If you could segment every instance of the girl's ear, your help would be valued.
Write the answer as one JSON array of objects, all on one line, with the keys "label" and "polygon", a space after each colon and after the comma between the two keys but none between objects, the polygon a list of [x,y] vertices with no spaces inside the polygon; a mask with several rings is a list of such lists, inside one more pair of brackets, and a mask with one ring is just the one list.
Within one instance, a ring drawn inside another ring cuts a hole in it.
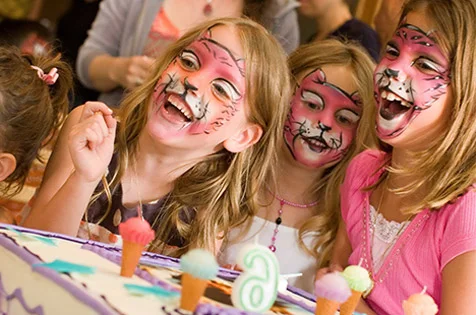
[{"label": "girl's ear", "polygon": [[8,153],[0,153],[0,181],[2,181],[6,179],[10,174],[12,174],[16,167],[16,160],[14,156],[12,154]]},{"label": "girl's ear", "polygon": [[248,124],[247,126],[234,136],[225,140],[223,144],[225,149],[230,152],[235,153],[243,151],[247,148],[253,145],[259,141],[263,133],[262,127],[257,124]]}]

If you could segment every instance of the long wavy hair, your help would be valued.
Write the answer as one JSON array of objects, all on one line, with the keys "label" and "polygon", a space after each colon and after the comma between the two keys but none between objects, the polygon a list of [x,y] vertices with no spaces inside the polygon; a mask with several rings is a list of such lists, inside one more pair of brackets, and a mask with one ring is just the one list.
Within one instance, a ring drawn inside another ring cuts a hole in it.
[{"label": "long wavy hair", "polygon": [[[476,44],[476,0],[408,0],[404,6],[401,21],[411,12],[417,10],[424,13],[432,23],[438,43],[446,54],[450,61],[450,86],[452,90],[451,105],[451,118],[446,131],[432,141],[426,150],[412,153],[411,164],[404,167],[399,166],[389,167],[387,174],[411,175],[408,184],[402,187],[391,190],[396,193],[405,196],[417,194],[421,197],[418,201],[402,210],[405,214],[416,214],[425,209],[436,210],[465,193],[475,183],[476,171],[476,53],[474,48]],[[393,148],[382,145],[381,150],[391,153]],[[374,187],[385,179],[383,175]],[[418,193],[424,187],[425,194]]]},{"label": "long wavy hair", "polygon": [[[339,188],[343,180],[347,166],[353,157],[366,148],[376,147],[377,138],[374,131],[375,111],[373,92],[373,72],[375,65],[371,58],[359,44],[350,42],[343,42],[333,39],[329,39],[302,46],[289,56],[288,62],[295,85],[299,84],[299,78],[318,68],[325,66],[340,66],[350,68],[349,78],[354,82],[361,97],[363,106],[363,112],[358,127],[356,136],[347,153],[339,163],[326,170],[323,177],[310,188],[319,198],[319,213],[305,222],[299,229],[299,245],[310,255],[314,256],[321,266],[326,265],[330,259],[331,249],[335,239],[340,218],[340,199]],[[314,237],[310,247],[306,246],[303,240],[308,234]]]},{"label": "long wavy hair", "polygon": [[281,145],[283,128],[288,108],[290,85],[289,74],[286,65],[286,57],[278,42],[262,26],[248,19],[240,18],[224,18],[203,23],[188,32],[168,49],[157,62],[154,74],[140,87],[132,91],[125,99],[118,114],[121,122],[118,129],[116,140],[116,151],[119,156],[119,166],[110,183],[105,186],[107,195],[118,185],[126,170],[134,161],[134,157],[138,150],[138,140],[147,120],[148,107],[157,81],[169,64],[188,46],[206,31],[214,27],[223,26],[233,28],[239,36],[244,53],[245,69],[247,114],[249,122],[259,125],[263,131],[262,137],[257,143],[241,152],[233,153],[223,150],[210,155],[197,163],[176,180],[167,200],[166,208],[161,215],[157,217],[153,225],[156,231],[156,238],[150,250],[163,252],[175,228],[187,245],[167,254],[178,256],[191,247],[205,248],[214,251],[216,239],[227,234],[228,230],[245,222],[256,213],[257,206],[256,193],[262,182],[274,180],[273,170],[277,160],[276,148]]}]

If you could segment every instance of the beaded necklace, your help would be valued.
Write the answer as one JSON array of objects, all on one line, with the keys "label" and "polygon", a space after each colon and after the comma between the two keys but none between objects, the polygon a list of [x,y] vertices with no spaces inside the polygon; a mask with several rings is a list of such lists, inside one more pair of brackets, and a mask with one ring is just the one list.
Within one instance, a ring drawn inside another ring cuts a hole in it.
[{"label": "beaded necklace", "polygon": [[279,201],[280,205],[280,206],[277,211],[278,212],[278,216],[275,221],[276,226],[273,232],[273,235],[271,239],[271,244],[267,247],[273,252],[277,251],[276,250],[276,237],[279,231],[279,226],[281,225],[282,221],[282,216],[284,204],[285,205],[303,209],[312,207],[318,204],[318,200],[312,202],[307,204],[301,204],[292,202],[284,199],[278,195],[274,193],[272,193],[270,189],[270,193],[274,196],[275,199]]},{"label": "beaded necklace", "polygon": [[213,8],[211,4],[212,2],[212,0],[207,0],[205,5],[202,11],[205,16],[210,16],[212,14],[213,10]]}]

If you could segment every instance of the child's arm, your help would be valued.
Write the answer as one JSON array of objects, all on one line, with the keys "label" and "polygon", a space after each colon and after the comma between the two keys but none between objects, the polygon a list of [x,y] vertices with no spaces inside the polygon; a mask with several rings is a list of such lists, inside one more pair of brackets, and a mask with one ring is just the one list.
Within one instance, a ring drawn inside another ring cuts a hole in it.
[{"label": "child's arm", "polygon": [[446,265],[443,269],[442,276],[442,295],[440,311],[440,315],[456,314],[463,315],[475,314],[476,306],[476,251],[470,251],[456,257],[448,263]]},{"label": "child's arm", "polygon": [[85,106],[75,109],[70,115],[64,125],[57,142],[53,153],[48,163],[44,178],[32,207],[32,211],[24,222],[24,226],[62,233],[75,236],[79,227],[80,222],[91,196],[101,177],[104,173],[111,159],[115,135],[116,121],[112,116],[112,112],[104,103],[94,102],[89,102]]}]

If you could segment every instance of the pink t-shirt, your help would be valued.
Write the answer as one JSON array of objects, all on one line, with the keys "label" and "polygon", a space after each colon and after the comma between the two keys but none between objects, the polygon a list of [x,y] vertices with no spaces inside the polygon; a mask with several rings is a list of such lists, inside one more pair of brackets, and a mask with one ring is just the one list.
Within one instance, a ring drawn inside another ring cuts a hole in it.
[{"label": "pink t-shirt", "polygon": [[370,307],[379,314],[403,314],[402,301],[406,299],[412,294],[420,292],[425,285],[428,294],[432,296],[437,304],[441,304],[442,278],[442,271],[446,264],[456,257],[466,252],[476,250],[476,194],[475,190],[470,190],[452,203],[448,203],[437,211],[424,210],[415,217],[400,236],[375,275],[373,274],[371,250],[372,235],[369,230],[369,202],[370,192],[363,190],[376,182],[383,171],[382,167],[387,159],[384,152],[372,150],[367,150],[355,157],[351,162],[347,170],[346,177],[341,189],[342,215],[352,247],[352,252],[349,258],[349,264],[358,264],[362,258],[362,266],[370,271],[375,284],[374,288],[366,300]]}]

